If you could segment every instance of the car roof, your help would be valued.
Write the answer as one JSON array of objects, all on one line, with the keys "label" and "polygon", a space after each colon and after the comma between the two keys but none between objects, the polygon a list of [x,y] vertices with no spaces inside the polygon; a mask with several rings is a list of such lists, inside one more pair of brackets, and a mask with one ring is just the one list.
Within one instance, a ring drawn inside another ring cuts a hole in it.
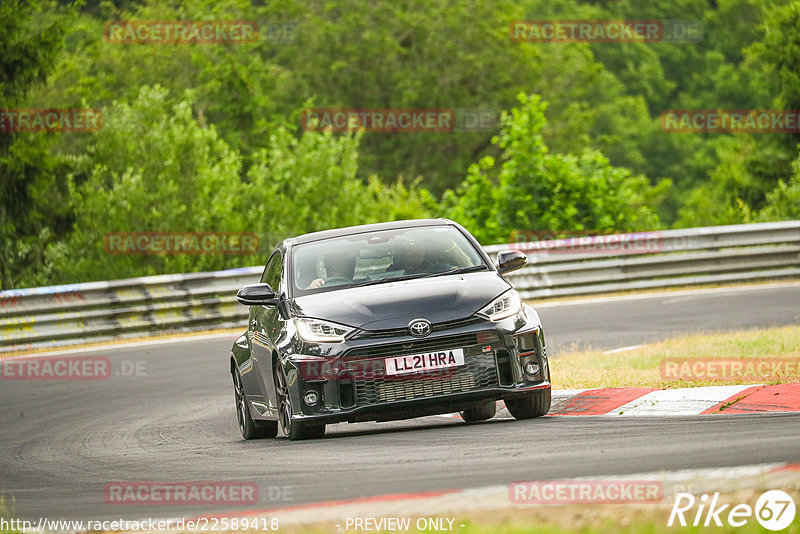
[{"label": "car roof", "polygon": [[361,225],[342,228],[332,229],[305,234],[288,239],[295,244],[301,244],[355,234],[386,230],[394,229],[448,225],[455,226],[453,221],[443,218],[437,219],[416,219]]}]

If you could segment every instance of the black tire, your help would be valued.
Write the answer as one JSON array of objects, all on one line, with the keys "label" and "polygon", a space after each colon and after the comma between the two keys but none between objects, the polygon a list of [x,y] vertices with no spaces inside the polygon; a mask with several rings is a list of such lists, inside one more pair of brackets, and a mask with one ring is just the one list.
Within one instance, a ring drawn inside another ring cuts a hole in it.
[{"label": "black tire", "polygon": [[321,438],[325,433],[325,424],[311,425],[293,421],[291,417],[293,412],[286,379],[285,372],[278,362],[274,363],[274,379],[278,403],[279,417],[279,421],[284,435],[288,437],[291,441]]},{"label": "black tire", "polygon": [[548,388],[544,390],[536,391],[520,396],[516,396],[505,400],[506,407],[513,417],[518,420],[536,418],[547,414],[551,405],[551,389]]},{"label": "black tire", "polygon": [[255,421],[251,416],[246,401],[242,381],[238,369],[234,369],[232,373],[233,379],[238,423],[241,434],[245,440],[255,439],[272,438],[277,437],[278,425],[277,421]]},{"label": "black tire", "polygon": [[490,419],[496,415],[496,400],[490,400],[479,405],[468,408],[460,412],[461,418],[466,422],[476,422]]}]

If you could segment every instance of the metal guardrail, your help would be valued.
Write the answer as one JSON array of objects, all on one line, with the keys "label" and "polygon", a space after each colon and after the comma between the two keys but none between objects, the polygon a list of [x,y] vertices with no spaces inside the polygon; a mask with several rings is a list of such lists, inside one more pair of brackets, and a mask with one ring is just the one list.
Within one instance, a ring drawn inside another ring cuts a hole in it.
[{"label": "metal guardrail", "polygon": [[[647,288],[663,288],[684,285],[707,284],[800,277],[800,221],[783,222],[709,227],[625,234],[599,237],[581,237],[553,241],[516,243],[510,246],[528,253],[529,261],[525,268],[506,276],[525,299],[579,295]],[[509,248],[509,244],[485,247],[490,253]]]},{"label": "metal guardrail", "polygon": [[[636,289],[788,278],[800,278],[800,221],[697,228],[494,245],[485,248],[491,254],[511,247],[528,253],[529,264],[524,268],[506,276],[525,299],[591,294]],[[142,336],[147,334],[244,326],[249,311],[235,301],[234,294],[241,286],[258,281],[262,266],[214,272],[146,277],[122,280],[4,291],[0,292],[0,353],[36,348]]]},{"label": "metal guardrail", "polygon": [[159,333],[233,327],[246,323],[248,311],[234,300],[235,292],[243,286],[257,282],[264,267],[249,267],[224,271],[145,277],[110,281],[4,291],[0,292],[0,353],[50,346],[63,346],[89,341],[103,341],[141,336],[146,333]]}]

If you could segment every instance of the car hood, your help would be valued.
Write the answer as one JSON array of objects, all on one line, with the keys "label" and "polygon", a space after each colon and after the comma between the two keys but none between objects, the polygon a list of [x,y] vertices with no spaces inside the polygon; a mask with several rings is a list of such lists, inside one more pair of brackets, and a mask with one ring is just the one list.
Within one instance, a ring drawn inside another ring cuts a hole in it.
[{"label": "car hood", "polygon": [[294,315],[318,318],[369,330],[380,330],[406,327],[411,319],[424,318],[434,323],[463,319],[472,315],[499,295],[511,288],[495,271],[483,272],[433,277],[377,284],[363,287],[337,290],[295,298],[291,306]]}]

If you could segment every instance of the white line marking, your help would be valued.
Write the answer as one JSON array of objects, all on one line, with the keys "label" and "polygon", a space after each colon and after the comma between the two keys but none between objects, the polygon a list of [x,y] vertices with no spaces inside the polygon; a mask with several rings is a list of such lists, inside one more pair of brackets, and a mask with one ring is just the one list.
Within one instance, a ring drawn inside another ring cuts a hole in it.
[{"label": "white line marking", "polygon": [[223,338],[230,338],[232,342],[241,334],[221,333],[216,334],[207,334],[195,336],[185,336],[167,339],[138,341],[127,343],[113,343],[97,346],[44,352],[24,355],[4,356],[0,356],[0,361],[6,360],[23,359],[38,357],[54,356],[71,354],[88,352],[107,351],[117,349],[135,348],[139,347],[166,344]]},{"label": "white line marking", "polygon": [[619,348],[605,351],[602,353],[605,355],[634,350],[646,346],[642,344],[638,344],[640,345],[633,345]]}]

